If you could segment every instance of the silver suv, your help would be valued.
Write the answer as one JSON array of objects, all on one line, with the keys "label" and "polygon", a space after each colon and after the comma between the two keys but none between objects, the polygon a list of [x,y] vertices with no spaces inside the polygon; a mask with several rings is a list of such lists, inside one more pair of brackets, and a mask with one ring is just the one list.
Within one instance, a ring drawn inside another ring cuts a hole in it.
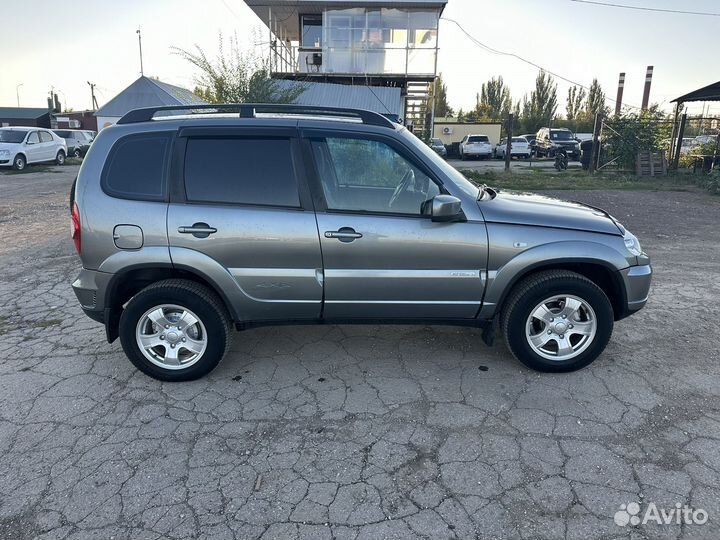
[{"label": "silver suv", "polygon": [[651,281],[651,267],[636,238],[606,212],[581,204],[531,194],[503,192],[472,184],[413,134],[378,114],[359,110],[267,105],[192,106],[192,113],[172,117],[168,107],[134,110],[98,135],[82,165],[71,195],[72,235],[83,266],[73,286],[85,314],[104,324],[109,343],[119,337],[127,356],[141,371],[160,380],[175,381],[195,379],[213,370],[228,349],[232,326],[241,330],[263,325],[379,322],[464,325],[483,328],[483,341],[492,345],[497,327],[514,356],[533,369],[557,372],[576,370],[591,363],[606,347],[615,322],[645,306]]}]

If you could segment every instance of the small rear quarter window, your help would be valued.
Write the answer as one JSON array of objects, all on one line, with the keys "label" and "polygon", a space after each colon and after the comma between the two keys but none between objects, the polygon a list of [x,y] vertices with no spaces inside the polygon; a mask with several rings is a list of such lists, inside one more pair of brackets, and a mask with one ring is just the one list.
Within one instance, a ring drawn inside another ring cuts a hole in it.
[{"label": "small rear quarter window", "polygon": [[122,138],[117,141],[110,152],[102,174],[101,183],[104,191],[109,195],[120,198],[143,200],[160,201],[165,199],[167,182],[166,175],[171,138],[171,134],[163,132],[133,135]]}]

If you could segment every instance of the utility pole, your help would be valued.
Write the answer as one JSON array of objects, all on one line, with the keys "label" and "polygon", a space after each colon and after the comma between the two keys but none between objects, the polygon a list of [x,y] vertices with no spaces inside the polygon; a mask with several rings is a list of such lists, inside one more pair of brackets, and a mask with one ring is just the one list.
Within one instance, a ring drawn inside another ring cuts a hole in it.
[{"label": "utility pole", "polygon": [[589,172],[594,173],[597,167],[597,162],[599,161],[600,147],[599,137],[601,129],[603,119],[602,118],[602,113],[596,113],[593,134],[592,145],[591,158],[589,166]]},{"label": "utility pole", "polygon": [[648,66],[646,72],[646,76],[645,85],[642,104],[642,111],[647,110],[649,103],[649,99],[654,67],[652,66]]},{"label": "utility pole", "polygon": [[624,89],[625,83],[625,78],[626,74],[624,73],[620,73],[617,93],[616,104],[616,108],[615,112],[616,116],[620,116]]},{"label": "utility pole", "polygon": [[23,87],[23,83],[19,83],[21,84],[16,85],[16,91],[17,105],[18,109],[20,106],[19,89],[22,85]]},{"label": "utility pole", "polygon": [[92,106],[93,110],[97,110],[99,107],[95,96],[94,89],[96,85],[95,84],[88,81],[87,80],[87,84],[90,86],[91,92]]},{"label": "utility pole", "polygon": [[510,113],[508,116],[507,125],[507,131],[506,135],[507,137],[505,155],[505,171],[509,171],[512,157],[511,153],[512,145],[513,128],[514,120],[514,114]]},{"label": "utility pole", "polygon": [[136,31],[136,32],[138,36],[139,49],[140,61],[140,70],[141,76],[144,76],[143,61],[142,45],[141,40],[141,31],[139,27]]},{"label": "utility pole", "polygon": [[676,146],[675,146],[672,164],[672,169],[677,170],[679,166],[679,162],[682,149],[682,142],[684,135],[686,125],[687,117],[687,113],[683,113],[680,124],[678,130]]}]

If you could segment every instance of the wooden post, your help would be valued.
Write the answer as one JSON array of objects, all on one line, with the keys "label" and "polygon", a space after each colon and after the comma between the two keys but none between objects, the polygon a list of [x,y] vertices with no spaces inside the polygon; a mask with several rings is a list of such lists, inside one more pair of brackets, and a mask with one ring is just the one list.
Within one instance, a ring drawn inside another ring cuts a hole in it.
[{"label": "wooden post", "polygon": [[591,153],[591,158],[589,166],[589,172],[594,173],[596,169],[597,162],[599,158],[599,137],[602,125],[602,113],[596,113],[595,118],[593,134],[592,142],[593,141]]},{"label": "wooden post", "polygon": [[512,157],[511,153],[512,145],[513,128],[514,114],[510,113],[507,120],[507,124],[506,135],[507,137],[505,155],[505,170],[509,171]]},{"label": "wooden post", "polygon": [[682,148],[682,142],[684,135],[685,128],[687,117],[687,113],[683,113],[678,131],[677,140],[675,150],[673,157],[673,162],[672,169],[677,170],[679,166],[680,155]]}]

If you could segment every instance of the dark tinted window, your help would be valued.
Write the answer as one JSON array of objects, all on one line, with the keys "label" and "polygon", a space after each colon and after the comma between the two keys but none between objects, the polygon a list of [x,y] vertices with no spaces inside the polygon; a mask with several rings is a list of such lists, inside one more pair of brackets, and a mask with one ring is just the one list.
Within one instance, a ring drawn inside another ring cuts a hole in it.
[{"label": "dark tinted window", "polygon": [[170,135],[162,133],[129,136],[119,140],[112,149],[102,175],[102,184],[105,191],[110,195],[125,198],[147,200],[163,200],[165,193],[165,179],[170,143]]},{"label": "dark tinted window", "polygon": [[296,207],[300,206],[297,182],[293,165],[289,139],[199,138],[188,139],[185,161],[185,186],[188,201]]},{"label": "dark tinted window", "polygon": [[58,136],[62,138],[67,139],[72,137],[72,132],[63,130],[56,130],[55,132]]},{"label": "dark tinted window", "polygon": [[485,142],[485,143],[489,142],[489,138],[486,136],[470,136],[468,140],[468,142],[473,143],[478,143]]}]

